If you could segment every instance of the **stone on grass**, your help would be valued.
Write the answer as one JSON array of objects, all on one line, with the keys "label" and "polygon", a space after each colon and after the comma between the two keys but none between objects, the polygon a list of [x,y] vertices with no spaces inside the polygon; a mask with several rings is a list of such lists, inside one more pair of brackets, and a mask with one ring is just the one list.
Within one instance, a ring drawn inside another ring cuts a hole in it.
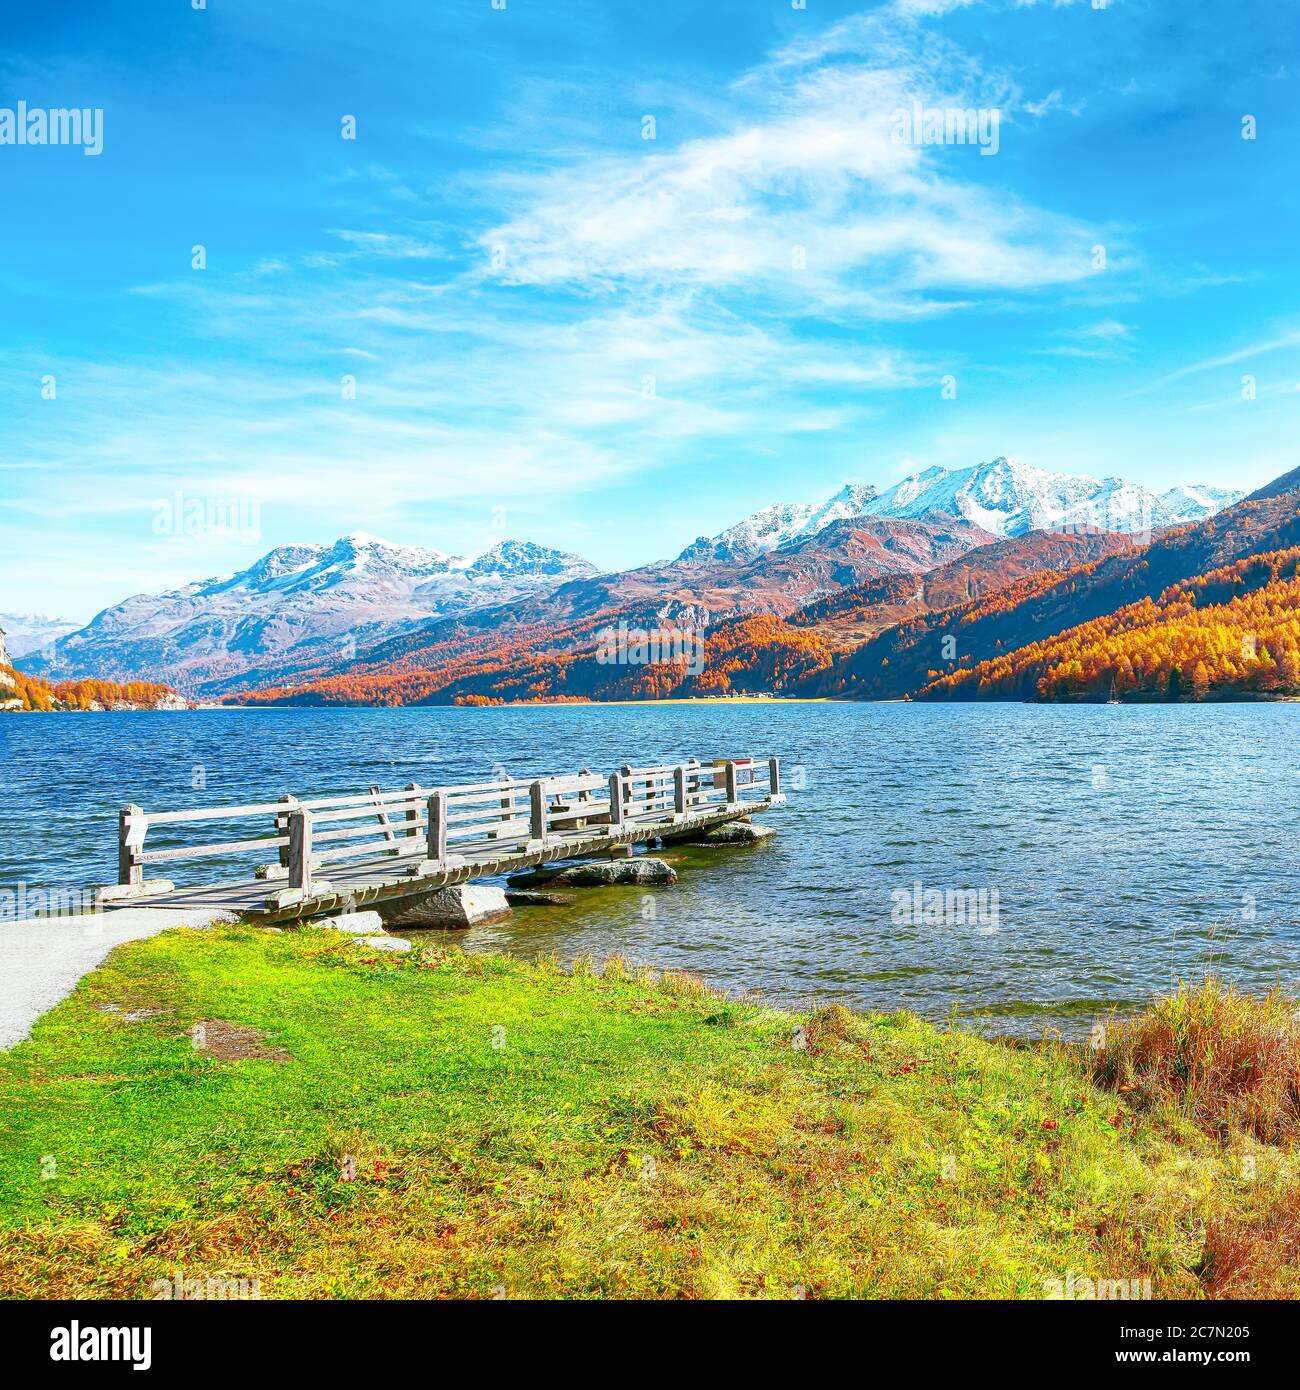
[{"label": "stone on grass", "polygon": [[353,938],[356,944],[378,950],[397,952],[409,952],[412,948],[412,943],[400,937],[386,936],[365,936]]},{"label": "stone on grass", "polygon": [[375,911],[362,911],[309,919],[305,925],[335,930],[352,935],[372,935],[383,930],[384,923],[379,913]]},{"label": "stone on grass", "polygon": [[498,887],[479,884],[463,884],[442,888],[427,894],[386,904],[381,912],[387,927],[426,927],[465,928],[509,916],[511,910],[503,890]]}]

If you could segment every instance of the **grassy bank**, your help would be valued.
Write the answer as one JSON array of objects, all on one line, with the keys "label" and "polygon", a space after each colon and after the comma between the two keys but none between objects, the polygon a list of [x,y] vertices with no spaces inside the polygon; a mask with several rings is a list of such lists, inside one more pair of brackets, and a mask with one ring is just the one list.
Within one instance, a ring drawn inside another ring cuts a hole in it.
[{"label": "grassy bank", "polygon": [[156,1279],[256,1280],[262,1297],[871,1296],[1042,1298],[1063,1280],[1151,1280],[1152,1296],[1293,1295],[1300,1287],[1296,1192],[1300,1166],[1289,1125],[1255,1118],[1287,1111],[1285,1085],[1256,1106],[1238,1068],[1228,1079],[1242,1094],[1224,1107],[1179,1089],[1195,1004],[1189,995],[1148,1038],[1118,1033],[1104,1060],[1060,1047],[1019,1048],[936,1029],[906,1015],[791,1014],[719,998],[686,977],[631,972],[618,961],[573,972],[427,947],[405,956],[374,953],[323,931],[279,934],[235,928],[172,932],[121,948],[0,1064],[0,1288],[9,1295],[150,1297]]}]

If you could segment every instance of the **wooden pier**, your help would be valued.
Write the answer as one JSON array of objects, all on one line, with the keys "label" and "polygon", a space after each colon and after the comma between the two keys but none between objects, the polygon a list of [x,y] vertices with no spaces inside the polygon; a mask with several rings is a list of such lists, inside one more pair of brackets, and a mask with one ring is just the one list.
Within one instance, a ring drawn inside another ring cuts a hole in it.
[{"label": "wooden pier", "polygon": [[[411,783],[402,789],[307,800],[287,796],[261,804],[153,812],[131,804],[121,812],[118,835],[119,884],[102,892],[102,905],[221,909],[270,924],[426,895],[441,888],[555,861],[610,856],[640,843],[688,838],[783,802],[778,758],[705,760],[523,780],[502,777],[489,782],[430,788]],[[146,869],[187,861],[209,864],[244,855],[259,855],[263,862],[246,878],[196,888],[146,881]],[[174,843],[186,827],[217,822],[230,839],[195,845]],[[252,836],[238,822],[262,822],[272,833]]]}]

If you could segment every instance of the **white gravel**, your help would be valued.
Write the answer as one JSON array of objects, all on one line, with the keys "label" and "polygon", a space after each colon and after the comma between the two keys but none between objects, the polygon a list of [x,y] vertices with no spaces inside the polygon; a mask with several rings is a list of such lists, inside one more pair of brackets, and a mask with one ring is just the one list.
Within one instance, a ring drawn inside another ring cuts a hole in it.
[{"label": "white gravel", "polygon": [[28,1037],[34,1021],[70,994],[79,980],[101,963],[111,949],[124,942],[146,937],[177,926],[203,927],[214,922],[237,920],[236,914],[207,908],[179,909],[133,907],[80,916],[56,916],[13,922],[0,922],[0,1049],[8,1048]]}]

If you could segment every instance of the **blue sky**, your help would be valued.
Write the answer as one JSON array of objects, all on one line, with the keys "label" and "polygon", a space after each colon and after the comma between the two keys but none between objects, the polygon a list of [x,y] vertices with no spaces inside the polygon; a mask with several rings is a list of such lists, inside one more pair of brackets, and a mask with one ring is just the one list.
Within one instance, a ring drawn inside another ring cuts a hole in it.
[{"label": "blue sky", "polygon": [[[659,558],[773,500],[816,500],[851,480],[886,486],[916,468],[1010,455],[1045,468],[1251,488],[1300,463],[1300,308],[1296,294],[1300,215],[1300,65],[1294,17],[1278,4],[901,0],[873,7],[827,0],[654,0],[386,0],[206,0],[139,0],[128,6],[54,2],[8,12],[0,44],[0,107],[103,107],[104,151],[0,145],[0,611],[45,610],[85,620],[106,603],[241,567],[273,545],[359,530],[465,553],[512,535],[574,550],[611,569]],[[899,142],[894,113],[914,104],[998,110],[999,150]],[[176,497],[257,518],[252,535],[159,535],[160,502]]]}]

